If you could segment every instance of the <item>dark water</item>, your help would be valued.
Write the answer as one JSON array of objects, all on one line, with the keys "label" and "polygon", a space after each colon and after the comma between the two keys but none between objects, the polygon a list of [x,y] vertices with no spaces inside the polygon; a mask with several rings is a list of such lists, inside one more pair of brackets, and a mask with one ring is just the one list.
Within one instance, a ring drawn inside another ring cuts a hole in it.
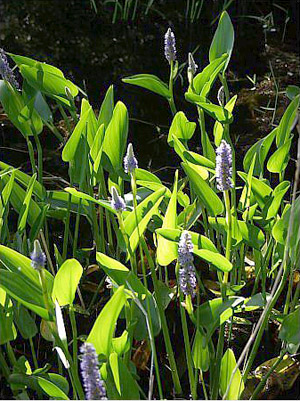
[{"label": "dark water", "polygon": [[[62,69],[67,77],[86,90],[95,109],[99,106],[108,87],[112,82],[115,86],[115,98],[123,101],[128,108],[131,119],[129,137],[137,150],[141,166],[155,170],[165,165],[176,167],[179,161],[167,145],[166,137],[171,119],[169,108],[165,100],[144,90],[123,84],[121,78],[128,75],[139,73],[154,73],[167,82],[169,70],[163,54],[163,35],[170,25],[176,34],[179,64],[185,63],[188,52],[200,46],[195,55],[196,63],[202,68],[208,63],[208,50],[216,25],[210,25],[222,8],[223,1],[205,0],[199,20],[191,24],[185,16],[187,1],[155,1],[147,16],[145,16],[145,4],[140,1],[135,20],[122,21],[119,14],[117,23],[111,24],[114,5],[103,5],[104,1],[96,0],[97,14],[92,6],[90,0],[81,1],[71,0],[66,1],[54,0],[1,0],[0,5],[1,22],[0,29],[1,47],[11,52],[24,55],[53,64]],[[293,1],[276,1],[277,4],[289,11],[291,18],[287,25],[283,45],[280,41],[283,33],[285,13],[274,5],[272,1],[234,1],[229,8],[236,34],[235,47],[229,69],[234,79],[229,83],[233,94],[245,87],[251,87],[250,82],[245,78],[246,74],[262,77],[269,72],[269,66],[265,54],[265,31],[268,43],[275,43],[295,51],[298,39],[297,31],[299,2]],[[2,160],[28,168],[26,149],[22,136],[9,126],[2,127],[1,146],[14,148],[14,150],[2,150]],[[243,107],[238,107],[235,121],[231,128],[234,137],[239,137],[239,145],[244,151],[260,134],[247,119],[247,113]],[[55,152],[56,145],[51,134],[46,132],[40,137],[47,151],[45,155],[45,168],[52,172],[63,167],[59,154]],[[185,111],[189,118],[196,120],[195,109],[184,100],[183,96],[187,86],[186,69],[175,85],[175,98],[178,109]],[[242,16],[249,15],[263,17],[272,12],[274,16],[274,26],[269,29],[263,26],[264,22]],[[199,133],[195,133],[191,147],[199,151],[200,144]],[[160,170],[160,176],[167,179],[170,175],[166,170]],[[289,84],[294,82],[295,78],[291,77]]]}]

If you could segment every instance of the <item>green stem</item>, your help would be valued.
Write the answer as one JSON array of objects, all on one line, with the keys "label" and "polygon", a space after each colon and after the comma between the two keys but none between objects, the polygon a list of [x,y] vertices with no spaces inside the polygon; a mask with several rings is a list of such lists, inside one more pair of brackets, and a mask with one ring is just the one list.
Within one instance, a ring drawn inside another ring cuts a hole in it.
[{"label": "green stem", "polygon": [[38,181],[41,183],[39,184],[43,184],[43,152],[42,147],[40,142],[39,137],[36,133],[34,133],[34,137],[37,149],[38,159]]},{"label": "green stem", "polygon": [[64,237],[63,245],[62,260],[65,261],[67,256],[68,244],[69,237],[70,223],[71,197],[73,196],[70,194],[68,194],[68,198],[67,211],[65,222]]},{"label": "green stem", "polygon": [[[192,358],[190,341],[188,331],[185,309],[182,304],[184,300],[183,295],[180,290],[179,296],[180,306],[180,312],[184,341],[186,358],[190,388],[191,393],[194,400],[197,400],[197,393],[195,383],[194,384],[195,379],[193,369],[193,363]],[[178,287],[179,285],[179,281],[177,276]],[[178,265],[176,269],[177,271],[178,269]]]},{"label": "green stem", "polygon": [[173,382],[175,389],[176,394],[181,394],[182,392],[180,381],[177,369],[177,366],[173,350],[166,318],[164,308],[163,310],[162,301],[160,295],[160,291],[158,285],[158,280],[156,275],[155,266],[144,238],[141,239],[143,250],[148,261],[151,273],[152,280],[154,285],[155,297],[157,301],[157,305],[161,321],[162,328],[164,340],[171,371]]},{"label": "green stem", "polygon": [[34,368],[37,369],[38,369],[38,364],[35,350],[33,340],[31,336],[29,339],[29,340],[31,351],[32,356],[33,360]]},{"label": "green stem", "polygon": [[140,256],[142,268],[144,285],[147,291],[146,302],[147,308],[147,312],[152,340],[153,338],[152,345],[152,349],[154,360],[156,375],[159,393],[160,399],[164,399],[159,369],[157,354],[155,344],[154,336],[152,319],[151,315],[150,302],[148,292],[148,287],[146,271],[141,242],[141,237],[139,229],[139,225],[137,213],[137,192],[135,172],[134,170],[131,174],[131,184],[133,196],[133,200],[134,210],[139,241],[139,246]]},{"label": "green stem", "polygon": [[53,123],[45,122],[44,122],[45,124],[52,133],[56,136],[58,140],[62,143],[64,142],[64,138],[60,133]]},{"label": "green stem", "polygon": [[29,155],[32,171],[32,174],[36,173],[36,167],[35,162],[34,151],[32,143],[29,138],[30,137],[26,136],[26,139]]},{"label": "green stem", "polygon": [[173,117],[176,113],[177,112],[174,100],[173,88],[173,84],[174,64],[173,60],[171,60],[170,65],[170,70],[169,85],[169,89],[171,97],[170,97],[168,101],[169,101],[170,108],[173,115]]},{"label": "green stem", "polygon": [[73,257],[77,256],[76,255],[76,252],[78,243],[79,227],[80,220],[81,210],[82,199],[80,197],[78,204],[77,213],[76,217],[74,233],[73,246]]},{"label": "green stem", "polygon": [[9,341],[8,343],[7,341],[6,346],[7,354],[11,364],[13,366],[15,365],[17,361],[13,350]]},{"label": "green stem", "polygon": [[70,305],[69,310],[69,314],[71,323],[73,340],[73,359],[76,370],[78,370],[78,347],[77,332],[77,328],[75,314],[74,309],[72,305]]}]

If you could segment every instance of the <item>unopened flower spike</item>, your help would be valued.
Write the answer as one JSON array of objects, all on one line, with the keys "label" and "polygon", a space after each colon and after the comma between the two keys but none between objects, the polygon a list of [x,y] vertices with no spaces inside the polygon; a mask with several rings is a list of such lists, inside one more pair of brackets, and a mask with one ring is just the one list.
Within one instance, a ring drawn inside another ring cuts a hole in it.
[{"label": "unopened flower spike", "polygon": [[172,60],[174,62],[176,59],[176,43],[175,36],[171,29],[172,28],[169,28],[166,33],[165,36],[165,43],[164,41],[165,49],[165,56],[169,63],[171,64]]},{"label": "unopened flower spike", "polygon": [[188,64],[189,62],[188,69],[188,79],[190,84],[191,84],[195,74],[196,74],[198,67],[198,65],[196,64],[193,56],[192,53],[189,53],[188,58]]},{"label": "unopened flower spike", "polygon": [[8,62],[7,57],[4,50],[1,47],[0,49],[0,74],[4,80],[5,80],[8,82],[17,89],[19,89],[19,85],[15,78],[14,74]]},{"label": "unopened flower spike", "polygon": [[224,191],[228,190],[233,187],[232,176],[232,150],[230,145],[224,140],[222,140],[220,146],[216,150],[216,175],[217,187],[220,191]]},{"label": "unopened flower spike", "polygon": [[31,265],[34,269],[35,270],[42,270],[45,266],[46,260],[46,256],[43,251],[40,243],[37,239],[34,241],[33,250],[30,256],[31,258]]},{"label": "unopened flower spike", "polygon": [[118,212],[122,212],[122,211],[126,210],[126,206],[125,202],[121,196],[118,193],[117,189],[113,186],[111,189],[111,193],[112,197],[111,201],[111,205],[114,210]]},{"label": "unopened flower spike", "polygon": [[193,257],[192,253],[193,249],[193,245],[190,234],[186,231],[183,231],[180,238],[178,250],[178,262],[180,267],[179,272],[179,284],[180,288],[184,295],[189,295],[193,297],[195,293],[197,283],[195,269],[193,262]]},{"label": "unopened flower spike", "polygon": [[80,347],[81,355],[81,360],[80,365],[86,397],[87,400],[107,400],[106,391],[105,387],[100,375],[98,357],[96,351],[94,347],[91,343],[85,343]]},{"label": "unopened flower spike", "polygon": [[225,103],[225,95],[224,88],[225,87],[221,86],[218,91],[217,98],[220,106],[223,107],[224,107]]},{"label": "unopened flower spike", "polygon": [[132,173],[137,167],[138,169],[138,163],[136,158],[134,154],[133,147],[131,143],[130,142],[127,148],[127,152],[126,155],[124,159],[124,171],[127,173]]}]

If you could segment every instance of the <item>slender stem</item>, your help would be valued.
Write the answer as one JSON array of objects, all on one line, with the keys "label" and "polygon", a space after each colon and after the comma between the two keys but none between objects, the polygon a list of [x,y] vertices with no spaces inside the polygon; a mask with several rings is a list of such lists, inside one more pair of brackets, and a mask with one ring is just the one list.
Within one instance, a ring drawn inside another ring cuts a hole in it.
[{"label": "slender stem", "polygon": [[160,291],[158,285],[158,280],[156,274],[154,263],[144,238],[141,239],[143,249],[149,264],[150,269],[154,287],[155,297],[157,301],[157,305],[161,321],[162,329],[167,353],[170,366],[171,372],[176,394],[181,394],[182,392],[180,381],[178,373],[177,366],[173,350],[166,318],[164,308],[163,310],[162,301],[160,295]]},{"label": "slender stem", "polygon": [[69,314],[71,323],[73,340],[73,359],[76,370],[78,370],[78,347],[77,332],[77,328],[75,314],[74,310],[73,305],[70,305],[69,310]]},{"label": "slender stem", "polygon": [[41,185],[43,182],[43,152],[42,147],[40,142],[39,137],[36,133],[34,133],[34,137],[37,149],[38,159],[38,180],[40,183]]},{"label": "slender stem", "polygon": [[65,221],[64,238],[63,245],[62,260],[65,261],[67,256],[68,244],[69,234],[70,226],[71,200],[72,195],[69,192],[68,197],[67,212]]},{"label": "slender stem", "polygon": [[45,273],[44,269],[42,268],[43,269],[39,270],[39,276],[42,289],[43,298],[45,307],[50,315],[51,311],[51,310],[49,302],[47,287]]},{"label": "slender stem", "polygon": [[57,138],[62,144],[64,142],[64,138],[60,133],[53,123],[50,123],[45,121],[44,123]]},{"label": "slender stem", "polygon": [[38,364],[35,350],[33,340],[31,336],[29,339],[29,340],[31,351],[32,356],[33,360],[34,368],[37,369],[38,369]]},{"label": "slender stem", "polygon": [[133,196],[133,200],[134,210],[139,241],[139,247],[143,276],[144,285],[146,289],[147,293],[146,299],[147,311],[148,316],[151,335],[153,339],[152,345],[153,349],[152,350],[154,358],[155,369],[159,393],[161,399],[164,399],[160,375],[157,355],[154,338],[153,326],[150,307],[150,302],[148,292],[148,288],[146,271],[145,264],[142,247],[141,242],[141,237],[140,233],[137,212],[137,192],[135,172],[134,170],[131,174],[131,184]]},{"label": "slender stem", "polygon": [[78,204],[77,212],[76,217],[74,233],[73,246],[73,257],[77,256],[76,255],[77,247],[78,243],[79,227],[80,220],[81,210],[82,199],[80,197]]},{"label": "slender stem", "polygon": [[30,137],[26,136],[26,139],[29,155],[32,171],[32,173],[33,175],[36,171],[35,159],[34,155],[34,151],[32,143],[29,138]]},{"label": "slender stem", "polygon": [[58,105],[58,107],[63,118],[66,124],[69,134],[71,134],[72,131],[69,119],[64,109],[61,104],[57,103]]},{"label": "slender stem", "polygon": [[173,82],[174,76],[173,78],[174,72],[174,64],[173,60],[171,60],[170,65],[170,70],[169,85],[169,89],[171,97],[169,99],[169,103],[171,111],[173,115],[173,117],[176,113],[177,112],[174,100],[173,87]]},{"label": "slender stem", "polygon": [[[194,384],[195,379],[193,369],[193,363],[192,358],[190,341],[188,331],[185,309],[182,304],[184,300],[183,295],[180,290],[179,296],[180,306],[180,311],[182,327],[184,340],[186,359],[188,371],[189,380],[190,388],[191,393],[194,400],[197,400],[197,393],[195,383]],[[178,265],[177,267],[176,271],[177,269],[178,271]],[[177,283],[178,281],[178,276],[177,278]]]}]

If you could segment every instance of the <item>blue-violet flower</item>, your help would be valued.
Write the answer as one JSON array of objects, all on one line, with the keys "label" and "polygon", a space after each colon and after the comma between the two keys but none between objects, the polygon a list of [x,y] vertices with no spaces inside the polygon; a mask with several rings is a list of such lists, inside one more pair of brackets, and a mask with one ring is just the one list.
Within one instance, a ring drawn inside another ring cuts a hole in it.
[{"label": "blue-violet flower", "polygon": [[220,191],[224,191],[228,190],[233,187],[232,176],[232,150],[230,145],[224,140],[222,140],[220,146],[216,150],[216,175],[217,187]]},{"label": "blue-violet flower", "polygon": [[193,245],[190,234],[186,231],[183,231],[180,238],[178,250],[178,262],[180,267],[179,272],[179,284],[180,288],[184,295],[189,295],[194,296],[197,283],[195,269],[193,262],[193,257],[192,253],[193,249]]},{"label": "blue-violet flower", "polygon": [[122,212],[122,211],[126,210],[126,206],[125,202],[121,196],[118,193],[117,189],[113,186],[111,189],[111,193],[112,197],[111,201],[111,205],[114,210],[118,212]]},{"label": "blue-violet flower", "polygon": [[127,173],[132,173],[137,167],[138,169],[138,163],[136,158],[134,154],[133,147],[131,143],[129,143],[127,148],[127,152],[125,157],[124,160],[124,171]]},{"label": "blue-violet flower", "polygon": [[99,364],[97,355],[96,351],[94,347],[91,343],[85,343],[80,347],[81,354],[82,352],[80,365],[86,397],[87,400],[107,400],[106,391],[104,383],[101,379],[99,368]]},{"label": "blue-violet flower", "polygon": [[34,247],[33,251],[30,256],[31,256],[31,265],[33,268],[34,269],[38,271],[42,270],[44,267],[46,262],[46,258],[45,254],[42,250],[41,246],[38,240],[35,240],[34,243]]},{"label": "blue-violet flower", "polygon": [[165,40],[164,42],[165,46],[164,51],[165,49],[165,56],[169,63],[171,64],[171,61],[175,61],[176,59],[176,43],[175,36],[171,29],[172,28],[169,28],[166,33],[165,36]]},{"label": "blue-violet flower", "polygon": [[19,89],[19,85],[15,78],[14,74],[12,70],[9,65],[5,52],[1,47],[0,49],[0,74],[4,80],[5,80],[8,82],[17,89]]}]

